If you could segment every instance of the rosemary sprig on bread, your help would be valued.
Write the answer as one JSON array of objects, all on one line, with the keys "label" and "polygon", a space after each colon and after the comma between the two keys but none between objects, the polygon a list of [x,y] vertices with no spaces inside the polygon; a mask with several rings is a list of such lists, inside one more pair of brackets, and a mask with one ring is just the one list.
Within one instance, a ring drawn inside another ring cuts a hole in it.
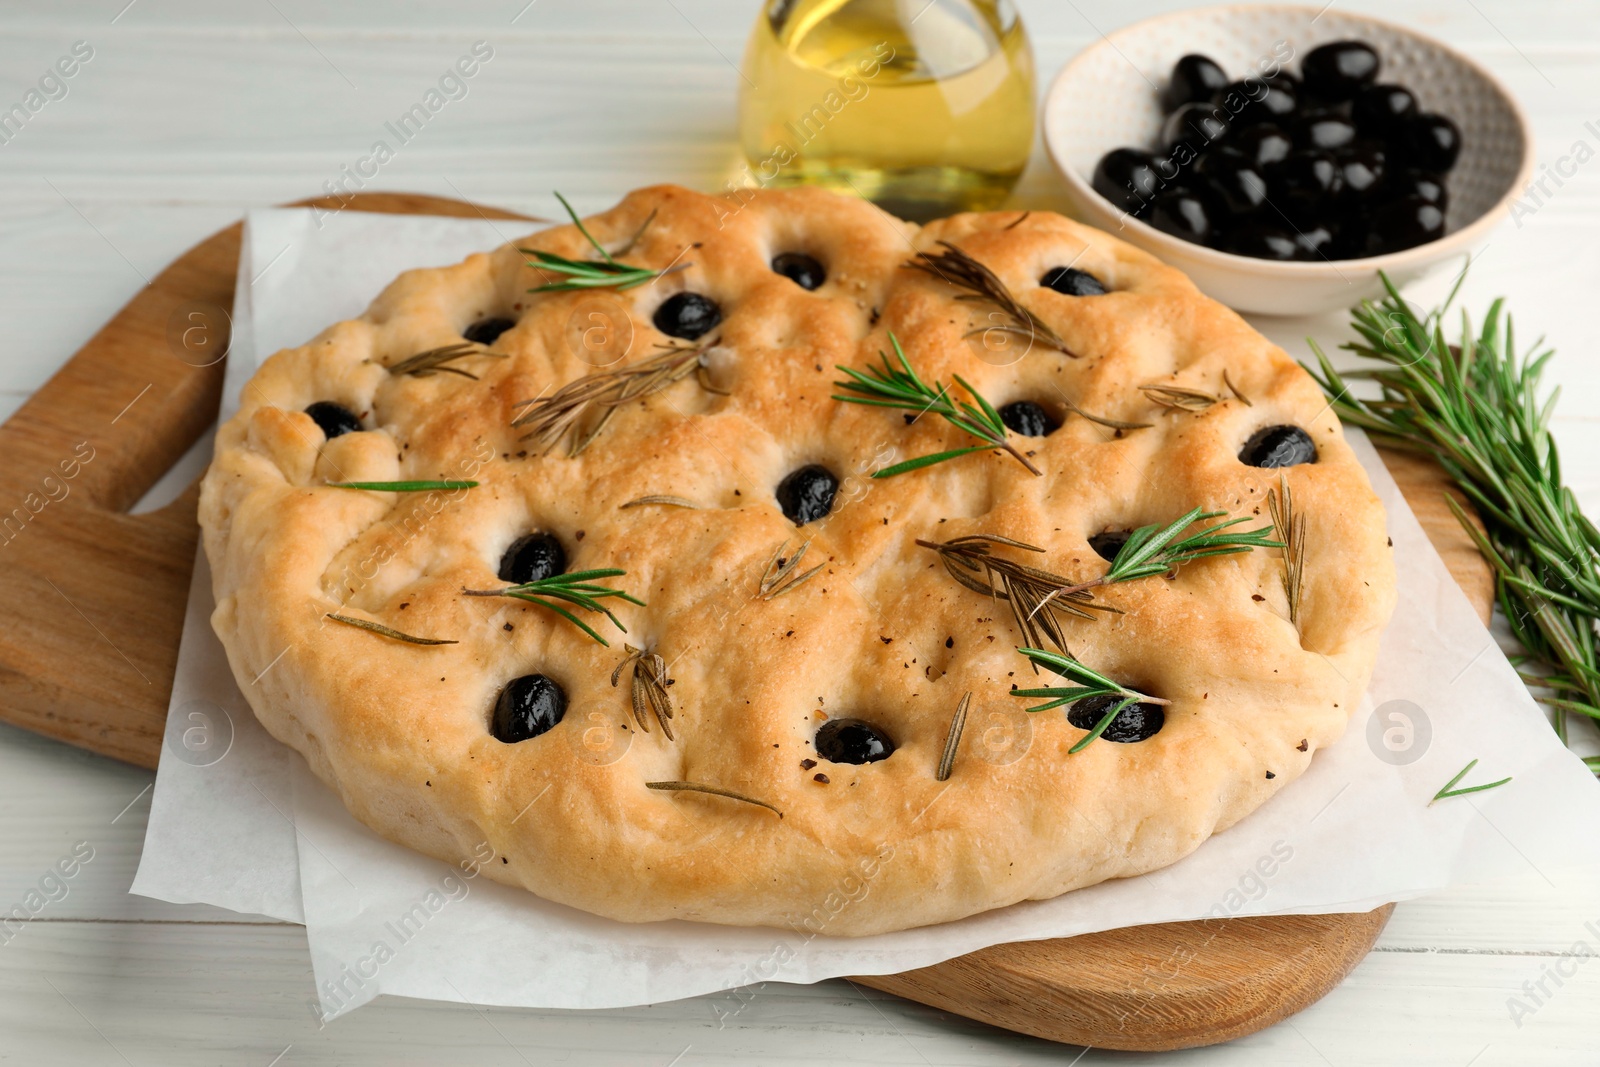
[{"label": "rosemary sprig on bread", "polygon": [[836,367],[851,379],[834,385],[860,395],[833,395],[833,399],[848,403],[903,409],[921,414],[930,412],[985,443],[927,455],[889,466],[873,473],[872,478],[885,478],[919,469],[976,452],[999,449],[1008,453],[1036,476],[1043,474],[1030,460],[1006,440],[1007,429],[996,409],[959,375],[954,376],[956,382],[969,394],[973,402],[953,400],[943,382],[926,383],[912,366],[893,331],[887,335],[899,364],[898,368],[891,363],[887,354],[880,351],[883,364],[882,370],[870,366],[865,373],[843,366]]},{"label": "rosemary sprig on bread", "polygon": [[463,595],[478,597],[508,597],[523,600],[550,609],[570,621],[602,646],[609,647],[609,643],[597,632],[571,612],[562,607],[561,603],[604,615],[624,634],[628,630],[600,600],[606,598],[615,598],[639,606],[646,606],[644,602],[623,591],[596,584],[597,579],[621,576],[627,572],[613,568],[600,568],[554,575],[533,581],[491,590],[462,590]]},{"label": "rosemary sprig on bread", "polygon": [[[560,193],[556,192],[556,196],[581,234],[593,247],[599,256],[599,260],[575,260],[542,250],[518,248],[521,253],[534,257],[529,265],[543,273],[562,276],[562,280],[546,283],[528,290],[535,293],[610,288],[625,290],[641,285],[665,274],[685,269],[688,264],[678,264],[662,271],[620,263],[593,237],[573,208]],[[639,235],[635,234],[626,246],[631,249]]]}]

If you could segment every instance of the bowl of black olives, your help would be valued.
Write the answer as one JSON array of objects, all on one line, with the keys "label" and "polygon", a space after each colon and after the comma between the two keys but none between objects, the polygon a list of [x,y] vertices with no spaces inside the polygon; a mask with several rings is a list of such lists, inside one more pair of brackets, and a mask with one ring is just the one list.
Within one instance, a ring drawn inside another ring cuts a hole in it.
[{"label": "bowl of black olives", "polygon": [[1297,6],[1237,5],[1183,11],[1135,23],[1090,46],[1063,69],[1047,94],[1043,121],[1046,142],[1079,216],[1126,239],[1185,271],[1203,291],[1240,311],[1268,314],[1307,314],[1347,307],[1381,291],[1380,270],[1401,284],[1471,252],[1505,216],[1533,173],[1533,142],[1521,108],[1496,78],[1460,52],[1412,30],[1364,16]]}]

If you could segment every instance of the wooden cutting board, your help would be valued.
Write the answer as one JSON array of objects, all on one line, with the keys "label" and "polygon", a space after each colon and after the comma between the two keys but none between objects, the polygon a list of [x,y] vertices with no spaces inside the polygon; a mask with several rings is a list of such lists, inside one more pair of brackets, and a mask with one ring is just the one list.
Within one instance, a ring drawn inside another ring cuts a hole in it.
[{"label": "wooden cutting board", "polygon": [[[157,765],[197,540],[195,484],[164,509],[136,516],[125,513],[214,421],[219,401],[242,229],[238,223],[203,241],[163,271],[0,428],[0,653],[0,720],[149,769]],[[1258,1031],[1312,1004],[1336,985],[1369,951],[1392,911],[1391,905],[1363,914],[1225,919],[1135,927],[1070,938],[999,945],[920,970],[856,981],[958,1014],[1049,1039],[1104,1048],[1156,1051],[1215,1043]],[[1492,603],[1492,575],[1442,502],[1443,476],[1434,465],[1412,457],[1386,454],[1391,469],[1430,537],[1485,621]],[[345,210],[517,219],[516,214],[423,195],[366,193],[344,203]],[[339,205],[324,198],[308,202],[331,210]]]}]

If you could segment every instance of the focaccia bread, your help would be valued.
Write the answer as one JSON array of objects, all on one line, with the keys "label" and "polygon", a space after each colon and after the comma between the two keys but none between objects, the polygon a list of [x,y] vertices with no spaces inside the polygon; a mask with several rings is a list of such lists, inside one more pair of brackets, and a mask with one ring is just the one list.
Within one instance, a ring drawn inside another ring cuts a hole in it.
[{"label": "focaccia bread", "polygon": [[[917,228],[858,200],[818,190],[756,191],[737,201],[655,186],[586,221],[589,234],[636,275],[593,267],[601,288],[532,292],[579,276],[553,262],[601,260],[577,226],[558,226],[448,268],[405,271],[357,318],[265,361],[220,432],[199,509],[217,599],[213,622],[244,694],[268,731],[300,752],[355,816],[383,836],[445,861],[479,860],[490,877],[573,907],[628,922],[674,918],[861,935],[944,921],[1170,865],[1292,783],[1342,731],[1364,692],[1395,593],[1383,511],[1315,382],[1284,353],[1176,271],[1109,235],[1046,212],[965,214]],[[1093,589],[1083,618],[1062,598],[1020,621],[988,581],[918,544],[991,534],[1043,550],[985,541],[993,555],[1083,583],[1105,575],[1124,530],[1174,521],[1197,507],[1269,526],[1268,494],[1291,491],[1299,564],[1272,544]],[[939,415],[841,401],[840,369],[899,368],[890,334],[923,382],[972,403],[957,376],[1002,413],[1008,443],[882,479],[874,471],[977,440]],[[1147,697],[1076,753],[1105,703],[1038,712],[1012,689],[1070,685],[1017,652],[1045,616],[1065,655]],[[567,598],[507,596],[517,584],[591,570],[622,571],[585,580],[636,599],[594,594],[616,621]],[[998,279],[987,296],[961,281],[950,258],[909,268],[916,252],[974,260]],[[476,486],[375,491],[330,484],[422,481]],[[972,697],[944,779],[938,776],[958,704]]]}]

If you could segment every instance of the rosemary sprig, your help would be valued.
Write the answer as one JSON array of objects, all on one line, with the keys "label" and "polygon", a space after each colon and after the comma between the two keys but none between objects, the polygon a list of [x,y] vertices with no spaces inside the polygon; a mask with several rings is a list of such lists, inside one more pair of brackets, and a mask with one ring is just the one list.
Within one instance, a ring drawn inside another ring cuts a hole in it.
[{"label": "rosemary sprig", "polygon": [[[523,436],[546,453],[570,433],[568,456],[575,457],[583,452],[599,435],[619,407],[665,389],[695,373],[702,388],[712,392],[721,392],[711,384],[702,361],[705,353],[718,342],[715,338],[697,345],[662,345],[665,351],[610,370],[599,371],[568,383],[552,394],[529,402],[524,413],[514,420],[511,426],[528,429]],[[579,432],[579,423],[595,408],[602,412],[586,432]]]},{"label": "rosemary sprig", "polygon": [[935,381],[931,386],[923,381],[909,362],[893,331],[887,335],[900,364],[899,370],[890,363],[888,355],[880,351],[884,370],[870,367],[865,373],[842,366],[836,368],[849,376],[849,381],[833,383],[838,387],[861,394],[856,396],[834,394],[833,399],[849,403],[910,410],[919,413],[932,412],[959,429],[985,442],[980,445],[956,449],[920,457],[873,472],[872,478],[889,477],[976,452],[998,448],[1009,453],[1034,475],[1043,474],[1029,459],[1006,441],[1007,430],[997,411],[968,383],[958,375],[953,376],[977,404],[953,401],[943,383]]},{"label": "rosemary sprig", "polygon": [[[1377,442],[1431,455],[1475,506],[1487,531],[1481,533],[1451,496],[1445,500],[1495,571],[1498,603],[1514,635],[1538,668],[1531,683],[1555,695],[1541,698],[1554,709],[1555,730],[1566,741],[1569,712],[1600,720],[1600,663],[1597,659],[1595,619],[1600,617],[1600,535],[1562,479],[1558,451],[1548,426],[1559,391],[1543,392],[1539,376],[1554,351],[1537,342],[1519,358],[1511,320],[1496,299],[1476,334],[1464,313],[1459,347],[1447,343],[1442,323],[1464,280],[1464,272],[1441,307],[1423,315],[1408,304],[1386,276],[1387,298],[1355,308],[1352,321],[1360,339],[1344,347],[1379,364],[1375,367],[1341,376],[1312,341],[1320,370],[1312,369],[1342,421],[1368,429]],[[1375,382],[1380,398],[1368,400],[1351,396],[1349,379]],[[1599,774],[1600,760],[1585,760]]]},{"label": "rosemary sprig", "polygon": [[1077,685],[1011,690],[1011,696],[1022,698],[1048,698],[1047,703],[1025,709],[1029,712],[1047,711],[1093,697],[1110,696],[1119,698],[1106,712],[1089,733],[1069,749],[1069,754],[1075,754],[1097,739],[1124,709],[1135,703],[1169,705],[1170,701],[1144,694],[1120,684],[1071,657],[1036,648],[1018,648],[1019,652],[1028,657],[1037,670],[1041,665]]},{"label": "rosemary sprig", "polygon": [[328,487],[360,490],[397,492],[450,491],[477,487],[481,483],[470,480],[412,480],[410,481],[368,481],[334,482],[326,483]]},{"label": "rosemary sprig", "polygon": [[1038,340],[1072,358],[1078,357],[1055,332],[1020,303],[995,273],[955,245],[941,240],[938,244],[947,250],[938,254],[918,251],[916,259],[906,264],[908,268],[922,271],[965,291],[955,298],[961,301],[992,303],[1010,320],[1007,324],[993,327],[981,327],[968,332],[969,337],[992,329]]},{"label": "rosemary sprig", "polygon": [[424,638],[410,635],[373,621],[328,612],[325,617],[331,620],[372,632],[388,638],[418,645],[428,646],[451,645],[460,642],[453,640]]},{"label": "rosemary sprig", "polygon": [[722,797],[762,807],[774,812],[779,818],[783,818],[782,811],[770,803],[728,790],[717,787],[682,781],[645,782],[647,788],[654,790],[669,791],[689,791]]},{"label": "rosemary sprig", "polygon": [[1192,525],[1226,515],[1225,511],[1205,511],[1199,506],[1165,526],[1158,523],[1140,527],[1132,532],[1117,554],[1105,576],[1097,580],[1098,584],[1111,584],[1173,571],[1180,565],[1206,557],[1241,553],[1256,548],[1282,548],[1282,543],[1268,539],[1275,528],[1270,526],[1244,531],[1223,532],[1250,520],[1242,516],[1202,528],[1184,537],[1178,537]]},{"label": "rosemary sprig", "polygon": [[1163,574],[1173,576],[1181,565],[1203,558],[1247,552],[1255,548],[1282,548],[1284,544],[1268,539],[1274,531],[1273,525],[1252,530],[1227,532],[1233,527],[1250,520],[1242,516],[1199,529],[1183,537],[1178,537],[1192,525],[1226,515],[1223,511],[1206,512],[1199,506],[1165,526],[1158,523],[1140,527],[1131,532],[1103,576],[1053,591],[1044,600],[1047,605],[1057,598],[1081,594],[1102,586]]},{"label": "rosemary sprig", "polygon": [[1060,610],[1077,617],[1092,618],[1087,609],[1117,612],[1117,608],[1092,602],[1092,590],[1106,585],[1174,572],[1179,566],[1202,558],[1246,552],[1256,548],[1283,547],[1280,543],[1268,539],[1274,527],[1235,532],[1230,528],[1249,520],[1243,516],[1202,528],[1180,538],[1191,525],[1226,515],[1197,507],[1169,524],[1151,524],[1132,531],[1104,575],[1084,582],[994,556],[988,544],[995,543],[1034,552],[1044,552],[1038,547],[997,535],[979,534],[959,537],[943,543],[917,539],[916,544],[939,553],[950,575],[970,589],[1008,602],[1029,646],[1042,646],[1041,635],[1065,653],[1068,649],[1053,611]]},{"label": "rosemary sprig", "polygon": [[603,646],[609,647],[609,643],[593,629],[555,601],[559,601],[590,611],[604,614],[623,634],[628,632],[608,607],[598,602],[603,598],[615,598],[644,607],[644,602],[623,591],[596,584],[594,580],[625,575],[624,569],[604,568],[565,573],[527,583],[491,590],[462,590],[463,595],[479,597],[506,596],[530,602],[554,611],[570,621]]},{"label": "rosemary sprig", "polygon": [[971,590],[1008,603],[1018,628],[1029,645],[1041,645],[1047,640],[1065,652],[1067,646],[1056,612],[1064,612],[1075,617],[1090,618],[1089,610],[1117,611],[1112,607],[1090,603],[1092,596],[1086,590],[1069,591],[1074,584],[1071,579],[992,554],[990,544],[998,544],[1042,554],[1042,548],[993,534],[975,534],[955,538],[943,543],[918,539],[915,544],[937,552],[952,577]]},{"label": "rosemary sprig", "polygon": [[935,776],[937,781],[945,781],[949,779],[962,736],[972,695],[970,690],[962,698],[957,707],[950,726],[941,758]]},{"label": "rosemary sprig", "polygon": [[468,356],[480,356],[492,358],[505,358],[507,354],[489,351],[483,346],[473,342],[461,342],[424,351],[400,361],[388,369],[393,376],[409,375],[420,378],[430,376],[437,372],[451,373],[477,381],[477,375],[446,364]]},{"label": "rosemary sprig", "polygon": [[[1167,383],[1153,382],[1137,386],[1153,402],[1170,410],[1182,410],[1192,412],[1201,412],[1221,401],[1223,397],[1205,391]],[[1225,368],[1222,377],[1223,385],[1247,407],[1254,405],[1232,382]]]},{"label": "rosemary sprig", "polygon": [[617,687],[622,670],[631,664],[633,668],[631,684],[631,700],[633,715],[641,731],[649,733],[647,710],[653,713],[669,742],[675,739],[670,726],[673,709],[668,687],[672,684],[672,679],[668,678],[666,661],[659,655],[625,644],[626,657],[615,669],[611,678],[612,687]]},{"label": "rosemary sprig", "polygon": [[[618,263],[589,232],[575,211],[560,193],[556,192],[556,196],[581,234],[594,248],[601,258],[597,260],[579,261],[541,250],[518,248],[519,252],[533,256],[535,261],[529,264],[539,270],[565,276],[564,280],[544,284],[528,290],[535,293],[580,290],[609,287],[624,290],[646,283],[657,277],[685,269],[689,264],[681,263],[662,271]],[[630,251],[638,236],[637,232],[625,247]]]},{"label": "rosemary sprig", "polygon": [[1283,575],[1282,582],[1289,610],[1291,623],[1298,624],[1304,575],[1307,518],[1304,514],[1297,514],[1294,508],[1292,494],[1282,473],[1278,489],[1269,489],[1267,503],[1275,528],[1280,531],[1283,539]]},{"label": "rosemary sprig", "polygon": [[1194,412],[1202,411],[1219,402],[1219,397],[1201,390],[1163,383],[1148,383],[1137,386],[1151,401],[1167,409]]},{"label": "rosemary sprig", "polygon": [[1475,757],[1440,790],[1429,802],[1429,806],[1442,799],[1488,790],[1506,784],[1512,780],[1510,776],[1491,783],[1458,789],[1453,789],[1473,768],[1479,761]]},{"label": "rosemary sprig", "polygon": [[776,551],[764,572],[758,588],[758,595],[762,600],[769,601],[792,591],[824,568],[827,564],[819,564],[796,576],[796,571],[809,546],[809,541],[804,542],[792,556],[784,559],[783,554],[789,543],[787,538]]},{"label": "rosemary sprig", "polygon": [[700,505],[684,497],[669,495],[646,495],[619,505],[619,510],[651,505],[671,506],[689,509],[699,509]]}]

